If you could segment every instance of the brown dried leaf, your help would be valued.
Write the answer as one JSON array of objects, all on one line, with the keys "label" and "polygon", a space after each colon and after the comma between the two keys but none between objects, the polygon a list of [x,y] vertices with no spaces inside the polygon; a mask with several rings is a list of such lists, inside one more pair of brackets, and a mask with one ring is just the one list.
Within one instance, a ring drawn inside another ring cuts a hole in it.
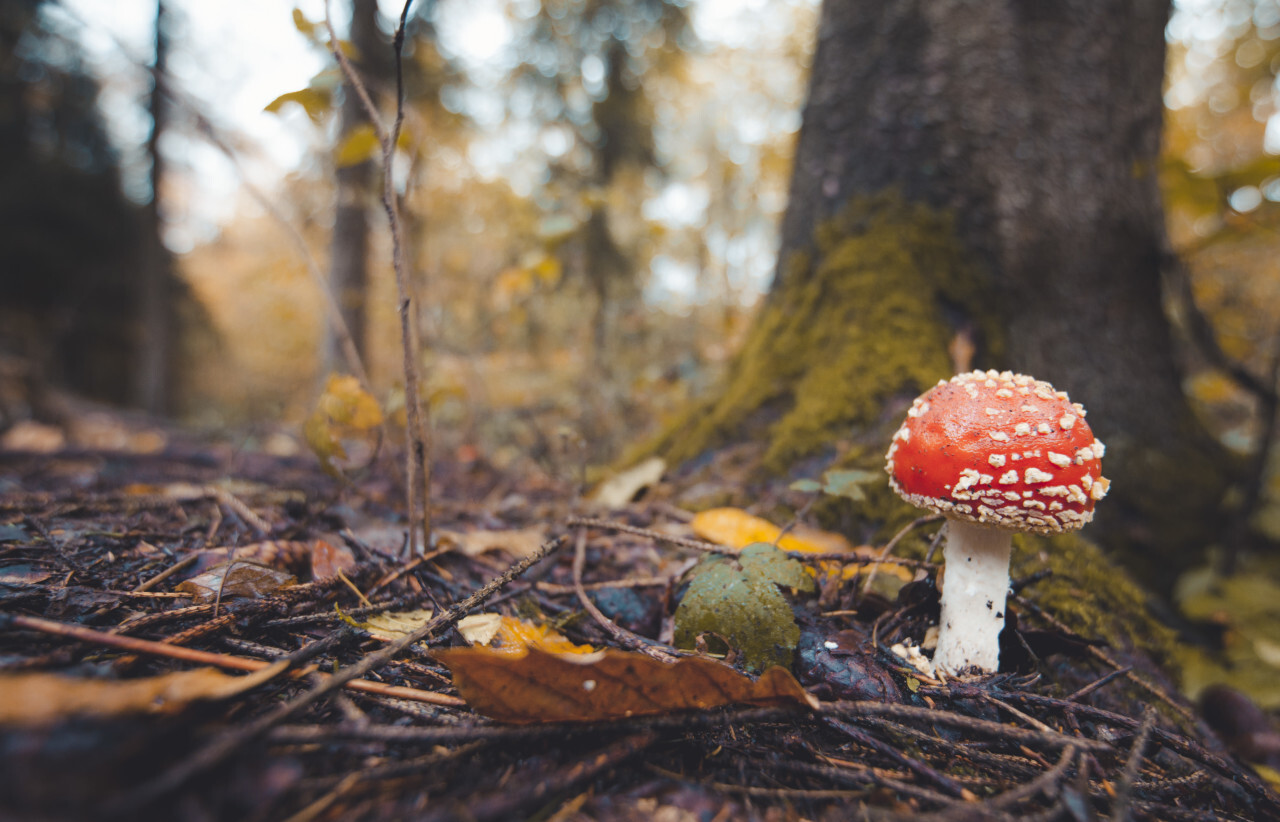
[{"label": "brown dried leaf", "polygon": [[338,569],[347,572],[355,566],[354,554],[346,546],[336,547],[323,540],[303,541],[275,540],[258,542],[240,546],[205,549],[197,553],[198,560],[191,570],[192,576],[208,570],[219,564],[234,560],[250,562],[296,572],[300,572],[310,566],[311,579],[319,579],[335,575]]},{"label": "brown dried leaf", "polygon": [[553,654],[534,649],[519,657],[483,648],[453,648],[435,651],[434,656],[452,670],[455,687],[472,708],[488,717],[511,722],[590,721],[693,709],[705,709],[736,703],[763,705],[797,704],[813,708],[818,704],[784,668],[772,667],[755,682],[726,664],[704,657],[687,657],[668,664],[641,654],[610,650],[587,655]]},{"label": "brown dried leaf", "polygon": [[437,532],[441,544],[452,544],[462,553],[468,556],[475,556],[499,549],[503,550],[517,560],[533,555],[541,546],[545,540],[545,527],[532,527],[534,528],[495,531],[481,530],[462,532],[441,530]]},{"label": "brown dried leaf", "polygon": [[292,574],[270,567],[242,560],[235,560],[217,565],[175,586],[177,591],[191,594],[195,604],[202,604],[239,597],[253,599],[265,597],[286,586],[294,584],[296,580]]},{"label": "brown dried leaf", "polygon": [[258,686],[284,671],[288,663],[280,662],[247,675],[231,676],[209,667],[134,680],[112,681],[74,678],[45,673],[0,675],[0,725],[42,725],[74,716],[110,717],[122,714],[175,712],[193,701],[224,699]]},{"label": "brown dried leaf", "polygon": [[620,508],[626,506],[642,491],[659,482],[666,469],[665,461],[657,457],[651,457],[632,467],[605,480],[593,491],[592,498],[600,505],[611,508]]},{"label": "brown dried leaf", "polygon": [[323,579],[334,576],[339,572],[347,573],[353,570],[356,564],[356,560],[354,554],[349,547],[342,545],[336,546],[324,540],[317,540],[310,544],[310,567],[312,579]]},{"label": "brown dried leaf", "polygon": [[36,567],[30,564],[17,564],[0,568],[0,584],[13,585],[29,585],[36,584],[45,580],[52,576],[52,572],[46,569]]}]

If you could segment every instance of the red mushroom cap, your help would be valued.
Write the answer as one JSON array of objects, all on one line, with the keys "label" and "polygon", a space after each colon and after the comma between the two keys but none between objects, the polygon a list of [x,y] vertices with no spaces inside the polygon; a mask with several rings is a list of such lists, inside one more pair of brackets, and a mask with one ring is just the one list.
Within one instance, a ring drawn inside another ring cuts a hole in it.
[{"label": "red mushroom cap", "polygon": [[1049,533],[1078,529],[1092,519],[1095,502],[1105,495],[1110,484],[1099,472],[1104,449],[1084,420],[1085,409],[1045,382],[1012,372],[974,371],[943,381],[915,400],[889,448],[886,467],[892,489],[912,504],[952,517],[1015,530]]}]

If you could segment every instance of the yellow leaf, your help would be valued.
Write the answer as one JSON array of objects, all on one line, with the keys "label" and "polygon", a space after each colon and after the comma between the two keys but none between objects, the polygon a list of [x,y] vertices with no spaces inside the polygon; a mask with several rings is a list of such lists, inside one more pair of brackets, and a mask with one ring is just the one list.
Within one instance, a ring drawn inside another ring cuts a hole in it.
[{"label": "yellow leaf", "polygon": [[344,440],[355,440],[372,446],[375,439],[371,432],[383,423],[382,411],[375,399],[364,391],[356,377],[331,374],[315,408],[304,424],[303,431],[307,444],[320,460],[324,470],[334,475],[342,473],[339,461],[347,459],[348,453]]},{"label": "yellow leaf", "polygon": [[784,550],[818,553],[845,551],[853,552],[855,547],[839,534],[800,527],[794,529],[779,540],[781,529],[768,521],[736,508],[719,508],[704,511],[696,515],[690,524],[695,533],[707,540],[739,549],[756,542],[775,544]]},{"label": "yellow leaf", "polygon": [[309,39],[313,39],[316,35],[319,25],[306,17],[300,8],[295,7],[292,12],[292,19],[296,29],[302,34]]},{"label": "yellow leaf", "polygon": [[1275,790],[1280,791],[1280,771],[1267,765],[1260,763],[1251,763],[1251,767]]},{"label": "yellow leaf", "polygon": [[325,114],[330,110],[332,99],[330,94],[323,90],[310,87],[283,94],[268,103],[264,110],[273,113],[279,113],[287,103],[295,103],[301,106],[313,122],[319,123]]},{"label": "yellow leaf", "polygon": [[401,151],[408,153],[412,151],[415,135],[408,125],[403,125],[399,133],[396,143],[396,148]]},{"label": "yellow leaf", "polygon": [[467,617],[458,623],[458,630],[468,642],[507,655],[522,655],[532,647],[547,653],[590,654],[595,650],[589,645],[578,645],[550,627],[513,617],[495,614],[480,614]]},{"label": "yellow leaf", "polygon": [[372,159],[380,154],[380,145],[372,125],[366,122],[358,125],[353,129],[338,148],[335,163],[338,168],[342,168],[360,164]]},{"label": "yellow leaf", "polygon": [[[852,561],[870,559],[874,551],[866,547],[856,548],[842,535],[800,525],[778,539],[782,529],[768,521],[736,508],[717,508],[697,513],[690,524],[692,530],[703,539],[730,547],[739,549],[756,542],[775,544],[782,550],[812,553],[830,553],[849,552],[851,564],[845,566],[841,574],[844,579],[850,579],[867,570],[869,563]],[[905,581],[912,580],[912,571],[902,566],[881,564],[879,573],[891,574]],[[832,572],[837,565],[825,562],[819,566],[823,571]]]},{"label": "yellow leaf", "polygon": [[360,430],[367,430],[382,424],[382,413],[377,401],[365,391],[355,377],[334,374],[329,376],[320,402],[333,422]]},{"label": "yellow leaf", "polygon": [[196,700],[214,700],[228,698],[264,683],[286,669],[288,663],[280,662],[245,676],[229,676],[209,667],[144,678],[119,681],[70,677],[45,673],[0,674],[0,725],[41,725],[75,716],[109,717],[141,713],[171,713]]},{"label": "yellow leaf", "polygon": [[542,284],[549,286],[553,286],[558,283],[562,275],[562,264],[558,258],[550,255],[541,258],[533,267],[533,273]]}]

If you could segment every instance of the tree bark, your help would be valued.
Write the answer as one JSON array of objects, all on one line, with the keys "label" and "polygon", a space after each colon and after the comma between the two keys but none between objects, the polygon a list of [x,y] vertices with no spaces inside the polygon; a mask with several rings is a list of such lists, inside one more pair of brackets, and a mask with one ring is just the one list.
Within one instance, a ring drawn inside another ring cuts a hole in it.
[{"label": "tree bark", "polygon": [[[844,311],[841,322],[863,325],[863,349],[833,352],[830,334],[809,358],[902,356],[876,350],[900,313],[877,312],[869,305],[905,283],[904,264],[920,301],[933,332],[893,340],[891,346],[917,349],[916,365],[883,382],[866,381],[856,399],[892,400],[923,388],[920,372],[939,371],[940,341],[977,328],[975,366],[1023,371],[1067,391],[1090,411],[1089,422],[1109,449],[1104,469],[1115,481],[1093,534],[1128,549],[1127,559],[1159,587],[1210,538],[1222,489],[1224,459],[1193,417],[1183,393],[1161,295],[1161,272],[1169,257],[1156,176],[1161,124],[1167,0],[1063,0],[1051,4],[999,0],[826,0],[823,9],[774,284],[765,311],[767,334],[801,323],[821,327],[819,312]],[[950,231],[976,271],[973,289],[957,299],[954,269],[920,257],[916,246]],[[865,268],[881,252],[896,263],[869,274],[879,283],[856,293],[863,307],[831,306],[847,300],[849,275],[831,271],[837,264]],[[789,366],[786,388],[769,387],[774,404],[800,406],[806,369]],[[916,207],[929,208],[941,220],[918,240],[904,241]],[[820,422],[835,436],[875,420],[827,412]],[[807,319],[768,322],[769,312],[812,313]],[[886,197],[910,204],[886,224]],[[898,244],[867,246],[876,225]],[[882,204],[849,217],[850,204],[869,198]],[[1137,552],[1143,546],[1174,551],[1153,561]],[[751,368],[740,363],[729,383],[743,380]]]},{"label": "tree bark", "polygon": [[173,344],[173,298],[171,258],[162,240],[163,219],[160,208],[162,187],[165,169],[159,142],[168,125],[169,107],[165,85],[168,81],[168,63],[169,41],[166,1],[156,2],[154,60],[152,71],[153,87],[149,103],[152,128],[146,145],[151,164],[150,177],[151,199],[144,208],[145,236],[141,262],[140,316],[142,326],[139,337],[136,401],[140,407],[153,414],[165,413],[170,407],[170,385],[169,374]]},{"label": "tree bark", "polygon": [[[336,206],[331,246],[330,285],[359,354],[367,363],[366,298],[369,283],[368,256],[370,226],[369,211],[375,202],[375,163],[371,159],[364,162],[342,166],[336,169]],[[357,53],[355,63],[372,91],[378,87],[374,56],[385,48],[377,29],[377,0],[353,0],[349,35]],[[369,122],[355,89],[345,85],[343,99],[340,109],[338,145],[342,146],[360,126]],[[328,334],[325,343],[325,372],[333,369],[343,358],[333,334]]]}]

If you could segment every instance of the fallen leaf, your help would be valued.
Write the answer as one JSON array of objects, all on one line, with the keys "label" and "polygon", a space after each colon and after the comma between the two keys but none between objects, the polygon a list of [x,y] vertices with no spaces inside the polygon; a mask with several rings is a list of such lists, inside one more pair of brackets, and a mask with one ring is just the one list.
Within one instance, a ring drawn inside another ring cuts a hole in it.
[{"label": "fallen leaf", "polygon": [[588,655],[554,654],[532,649],[518,657],[484,648],[454,648],[435,651],[433,656],[451,669],[456,689],[475,711],[495,719],[512,722],[592,721],[694,709],[703,710],[730,704],[795,705],[816,708],[817,703],[784,668],[770,668],[756,681],[722,663],[705,657],[688,657],[669,664],[641,654],[607,650]]},{"label": "fallen leaf", "polygon": [[176,586],[177,591],[191,594],[194,604],[204,604],[236,598],[258,599],[270,595],[281,588],[295,583],[297,579],[293,575],[275,568],[243,560],[234,560],[216,565]]},{"label": "fallen leaf", "polygon": [[441,530],[436,532],[440,545],[453,545],[458,551],[467,556],[475,556],[496,550],[503,550],[516,559],[522,559],[535,554],[546,540],[546,531],[542,526],[533,528],[495,531],[483,530],[464,532]]},{"label": "fallen leaf", "polygon": [[465,617],[458,622],[456,627],[460,635],[471,645],[488,646],[497,634],[502,625],[503,615],[494,613],[472,615]]},{"label": "fallen leaf", "polygon": [[[743,549],[736,564],[731,558],[711,555],[704,558],[692,573],[692,580],[674,615],[676,646],[692,650],[700,636],[715,636],[742,653],[744,665],[751,670],[763,670],[773,666],[790,666],[800,632],[790,605],[777,588],[781,586],[813,591],[814,583],[801,564],[766,543],[756,543]],[[720,650],[728,651],[720,642]]]},{"label": "fallen leaf", "polygon": [[339,572],[348,573],[356,567],[356,559],[350,548],[344,545],[334,545],[324,540],[316,540],[309,545],[311,579],[316,580],[336,576]]},{"label": "fallen leaf", "polygon": [[30,420],[22,420],[9,427],[0,438],[0,448],[13,451],[26,451],[38,453],[52,453],[60,450],[64,447],[66,440],[64,432],[59,428]]},{"label": "fallen leaf", "polygon": [[29,585],[41,582],[52,576],[52,572],[42,568],[37,568],[29,564],[18,564],[0,567],[0,584],[17,585]]},{"label": "fallen leaf", "polygon": [[666,469],[665,461],[657,457],[650,457],[631,468],[614,475],[600,484],[591,496],[597,503],[610,508],[620,508],[631,502],[645,489],[657,483],[661,478]]},{"label": "fallen leaf", "polygon": [[[697,513],[689,525],[698,536],[715,543],[739,549],[756,542],[772,544],[783,550],[810,553],[850,553],[850,559],[841,572],[843,579],[851,579],[866,571],[873,563],[866,561],[874,558],[876,551],[869,546],[854,546],[842,535],[798,524],[783,536],[779,527],[763,519],[736,508],[716,508]],[[906,583],[913,579],[913,571],[903,566],[885,564],[879,566],[879,574],[891,574]],[[822,561],[818,567],[823,573],[833,573],[839,565],[833,561]]]},{"label": "fallen leaf", "polygon": [[477,614],[462,619],[457,626],[459,633],[473,646],[485,646],[497,652],[514,655],[523,653],[532,647],[550,653],[591,654],[595,649],[587,645],[577,645],[555,629],[518,618],[496,614]]},{"label": "fallen leaf", "polygon": [[397,640],[419,629],[432,618],[433,612],[429,609],[398,612],[386,612],[374,615],[362,622],[343,616],[351,624],[367,631],[375,638],[387,641]]},{"label": "fallen leaf", "polygon": [[123,714],[175,712],[193,701],[225,699],[258,686],[287,669],[287,663],[280,662],[247,675],[234,676],[209,668],[177,672],[154,677],[120,681],[82,679],[46,673],[0,675],[0,725],[42,725],[73,716],[109,717]]},{"label": "fallen leaf", "polygon": [[781,529],[768,521],[736,508],[717,508],[704,511],[695,515],[689,526],[697,535],[712,542],[736,548],[759,542],[775,544],[781,549],[814,553],[843,552],[855,553],[854,546],[841,535],[799,525],[780,538]]},{"label": "fallen leaf", "polygon": [[231,547],[225,546],[198,551],[198,560],[191,570],[193,576],[210,569],[219,564],[234,561],[245,561],[300,573],[309,568],[312,580],[334,576],[340,570],[344,572],[350,571],[356,564],[354,554],[345,546],[336,547],[324,540],[304,541],[276,540]]}]

